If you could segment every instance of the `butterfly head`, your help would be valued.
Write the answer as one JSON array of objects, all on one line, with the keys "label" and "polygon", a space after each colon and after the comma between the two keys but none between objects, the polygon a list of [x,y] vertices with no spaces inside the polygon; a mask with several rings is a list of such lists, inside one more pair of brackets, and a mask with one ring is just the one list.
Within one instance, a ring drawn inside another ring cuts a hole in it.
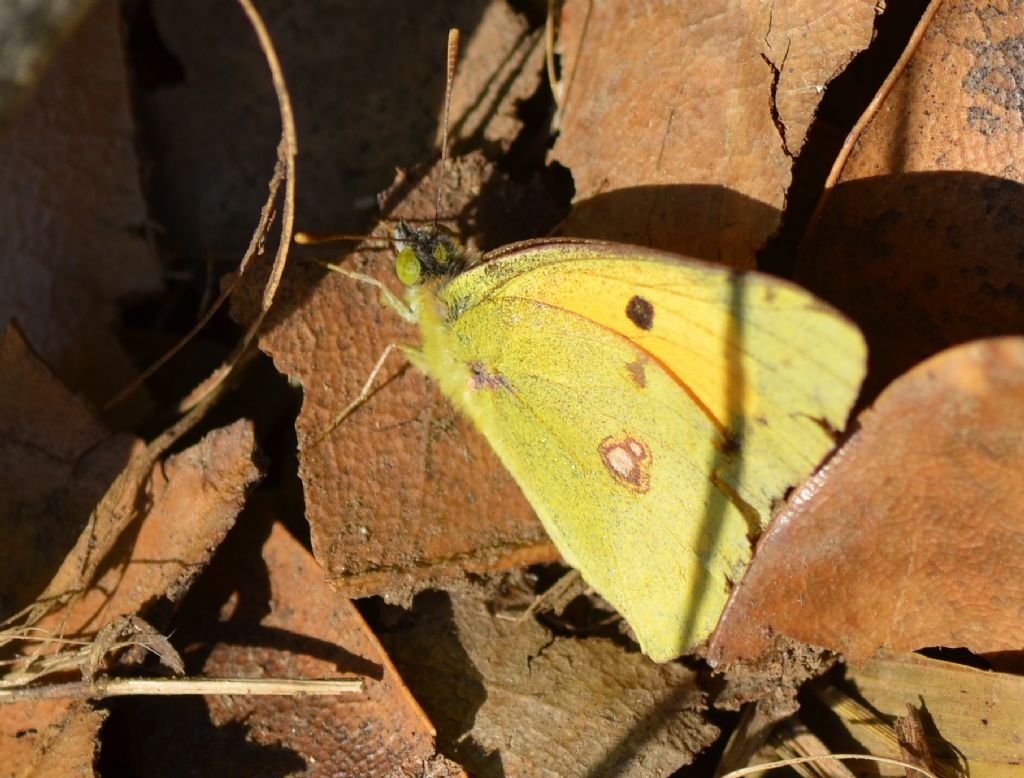
[{"label": "butterfly head", "polygon": [[393,240],[396,248],[395,271],[400,281],[407,286],[414,286],[432,278],[441,278],[455,276],[474,263],[474,255],[461,244],[453,231],[437,223],[424,227],[416,228],[401,220],[393,233]]}]

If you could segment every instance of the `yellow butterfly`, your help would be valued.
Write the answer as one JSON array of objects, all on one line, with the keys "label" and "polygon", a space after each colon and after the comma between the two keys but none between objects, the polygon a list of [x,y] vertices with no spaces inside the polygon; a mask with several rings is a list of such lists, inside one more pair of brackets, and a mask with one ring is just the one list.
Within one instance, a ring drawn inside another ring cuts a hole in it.
[{"label": "yellow butterfly", "polygon": [[711,634],[729,593],[749,561],[751,543],[788,487],[809,474],[834,444],[829,430],[842,428],[863,378],[867,350],[859,330],[837,312],[794,284],[756,273],[744,273],[640,247],[571,239],[527,241],[479,257],[463,249],[451,233],[439,227],[416,230],[401,223],[395,233],[397,278],[406,286],[403,300],[369,277],[340,271],[381,287],[383,302],[420,327],[421,345],[401,347],[412,363],[437,382],[447,397],[478,427],[517,482],[566,561],[627,619],[647,656],[664,662],[690,650]]},{"label": "yellow butterfly", "polygon": [[[865,373],[866,347],[859,330],[839,313],[794,284],[756,273],[746,273],[640,247],[571,239],[527,241],[479,256],[465,250],[444,227],[413,229],[402,222],[395,231],[397,277],[406,287],[402,300],[376,279],[331,265],[331,269],[379,287],[382,301],[420,329],[421,345],[401,347],[411,362],[432,378],[485,437],[526,496],[565,560],[627,619],[646,654],[656,661],[671,660],[701,643],[715,627],[731,588],[747,568],[752,540],[767,523],[773,503],[821,462],[834,443],[830,430],[843,428]],[[446,157],[447,119],[459,34],[450,32],[441,165]],[[346,407],[331,428],[365,399],[391,348],[382,354],[360,396]]]}]

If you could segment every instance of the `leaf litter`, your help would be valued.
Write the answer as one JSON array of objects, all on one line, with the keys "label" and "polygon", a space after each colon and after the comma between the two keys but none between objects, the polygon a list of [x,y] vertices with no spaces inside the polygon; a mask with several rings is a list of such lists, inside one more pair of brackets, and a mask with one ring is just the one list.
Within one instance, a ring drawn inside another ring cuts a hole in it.
[{"label": "leaf litter", "polygon": [[[483,774],[580,773],[588,764],[598,770],[609,765],[639,775],[663,775],[690,761],[719,734],[704,710],[708,704],[760,711],[760,729],[770,733],[773,723],[803,709],[796,690],[833,663],[832,656],[845,651],[845,659],[881,662],[883,667],[898,667],[903,655],[867,659],[877,647],[892,641],[905,652],[928,643],[968,645],[1007,671],[1014,667],[1014,649],[997,626],[1016,597],[992,576],[977,575],[973,604],[950,617],[940,601],[943,596],[960,596],[956,587],[930,576],[927,563],[901,580],[901,591],[921,591],[913,607],[866,614],[864,604],[842,617],[835,610],[844,603],[839,594],[822,604],[799,609],[792,623],[753,621],[743,624],[758,635],[747,644],[735,644],[736,616],[730,610],[709,653],[721,662],[727,653],[763,654],[759,664],[732,663],[721,687],[683,665],[655,668],[635,653],[623,650],[629,639],[601,632],[584,639],[561,622],[554,635],[535,621],[503,622],[494,619],[485,602],[498,599],[495,570],[553,558],[552,551],[509,480],[474,433],[450,411],[421,379],[395,365],[393,378],[370,403],[318,447],[310,443],[341,405],[355,394],[380,350],[395,324],[381,314],[373,296],[309,265],[295,267],[284,275],[281,286],[262,284],[283,269],[283,248],[272,271],[261,257],[262,237],[252,244],[252,262],[232,300],[235,311],[255,331],[263,314],[268,315],[259,340],[283,372],[302,381],[305,400],[298,424],[299,460],[314,551],[332,584],[348,595],[380,593],[407,604],[415,591],[444,584],[449,594],[420,594],[408,612],[363,604],[404,678],[438,730],[438,745],[444,754]],[[818,515],[827,527],[826,549],[857,540],[874,560],[894,550],[892,521],[898,516],[935,550],[952,525],[913,526],[921,511],[901,506],[892,486],[942,477],[991,477],[996,485],[982,493],[966,489],[942,507],[974,521],[973,547],[983,553],[995,542],[1012,552],[1015,533],[1012,522],[992,522],[1016,496],[1015,486],[1000,468],[1013,461],[1011,441],[1020,431],[1013,341],[980,342],[920,363],[955,342],[1013,331],[1014,266],[1006,251],[1012,246],[1014,166],[1012,92],[1003,75],[1013,73],[1013,17],[992,6],[979,10],[964,2],[930,8],[898,71],[856,133],[848,154],[838,162],[811,235],[802,248],[797,279],[850,312],[868,333],[876,359],[865,405],[888,383],[910,369],[860,417],[860,430],[820,476],[812,497],[798,488],[759,548],[751,574],[738,587],[731,608],[740,607],[744,597],[765,596],[757,587],[793,584],[783,573],[770,577],[770,550],[782,528]],[[650,6],[647,17],[609,3],[603,7],[569,2],[554,28],[561,31],[555,58],[559,104],[559,136],[551,157],[570,168],[576,187],[576,208],[562,230],[669,247],[705,258],[722,258],[749,267],[757,250],[778,225],[794,155],[798,155],[823,89],[856,52],[868,45],[879,9],[861,4],[831,6],[823,17],[814,3],[736,6],[732,17],[675,19],[671,13],[692,14],[693,10]],[[310,706],[310,698],[292,700],[287,714],[335,722],[321,730],[311,723],[314,739],[284,754],[290,736],[259,698],[246,698],[241,708],[227,698],[210,697],[206,726],[193,742],[214,736],[217,742],[233,741],[232,722],[252,719],[259,746],[245,756],[256,767],[272,753],[283,760],[274,764],[310,767],[312,754],[341,769],[360,769],[371,763],[344,762],[359,751],[331,750],[338,731],[362,730],[386,745],[367,750],[366,740],[352,740],[350,746],[383,759],[401,774],[457,774],[458,766],[434,755],[430,722],[424,718],[366,629],[342,599],[317,587],[317,574],[296,546],[277,528],[263,553],[267,577],[262,593],[221,597],[207,594],[202,604],[227,621],[242,603],[272,603],[263,628],[318,637],[319,645],[346,646],[348,663],[303,666],[303,650],[236,651],[230,640],[208,641],[209,648],[183,653],[186,664],[207,674],[252,671],[261,665],[283,673],[335,673],[349,668],[392,679],[378,709],[365,708],[362,720],[346,718],[334,703]],[[88,593],[69,608],[86,607],[79,615],[57,614],[66,626],[80,620],[96,630],[148,605],[147,596],[179,603],[191,580],[221,541],[257,472],[252,463],[253,439],[251,427],[238,423],[207,437],[195,451],[200,461],[188,463],[187,451],[158,465],[173,435],[135,454],[127,471],[117,478],[118,459],[131,456],[132,438],[125,436],[96,460],[97,476],[86,479],[67,466],[81,457],[82,440],[63,451],[49,479],[76,485],[65,502],[76,507],[62,530],[65,547],[74,544],[74,531],[95,504],[101,506],[91,520],[104,552],[114,552],[123,529],[137,513],[139,494],[149,501],[148,489],[161,483],[156,473],[171,473],[162,488],[173,492],[174,482],[193,495],[210,489],[205,479],[222,466],[232,473],[209,492],[211,510],[198,509],[192,529],[205,524],[206,540],[178,554],[163,576],[131,584],[132,554],[102,571],[95,557],[79,558],[55,580],[76,581],[71,571],[120,576],[115,584],[101,577],[106,595],[102,602],[90,602]],[[496,2],[475,18],[481,36],[469,36],[474,78],[465,98],[463,150],[482,144],[492,153],[507,151],[514,159],[532,144],[508,141],[523,126],[502,96],[536,99],[537,36],[526,27],[507,26]],[[471,157],[450,164],[444,216],[452,216],[463,234],[474,233],[483,249],[529,235],[546,234],[560,216],[558,206],[546,206],[543,185],[551,183],[551,168],[527,178],[492,172],[489,161]],[[98,717],[77,703],[68,719],[59,724],[63,709],[41,713],[19,729],[5,730],[38,765],[67,745],[86,771],[93,762]],[[430,218],[436,173],[421,168],[400,176],[385,198],[386,213]],[[197,241],[196,256],[220,241],[219,204],[235,199],[214,188],[182,212],[202,229],[181,230],[183,240]],[[301,213],[313,229],[337,229],[328,212],[339,209],[337,194],[297,190]],[[384,125],[406,124],[411,136],[430,110],[414,111],[415,101],[436,99],[423,85],[412,82],[409,101],[398,100],[399,120]],[[875,526],[853,531],[835,521],[844,506],[876,505],[868,497],[884,502]],[[934,107],[924,142],[897,147],[907,122],[926,104]],[[325,612],[353,614],[352,630],[317,632],[317,617]],[[138,536],[139,551],[147,525],[157,543],[172,522],[153,520],[146,504]],[[98,447],[84,446],[87,453],[101,452],[109,434],[87,418],[78,425]],[[316,592],[316,603],[294,619],[280,618],[303,603],[287,591],[298,580],[298,591]],[[387,257],[368,246],[357,261],[387,277]],[[379,726],[402,709],[414,724],[402,737]],[[247,132],[265,146],[263,154],[238,153],[262,171],[273,158],[273,143]],[[592,722],[594,729],[577,732],[567,717],[580,711],[607,711]],[[926,72],[935,60],[954,63],[942,80],[911,78],[914,72]],[[189,176],[202,169],[193,161],[175,167],[176,185],[188,193]],[[183,432],[225,388],[221,386],[171,433]],[[464,196],[481,190],[511,205],[485,207]],[[913,394],[928,389],[924,375],[945,380],[946,396]],[[907,689],[928,700],[934,681],[919,675]],[[842,468],[852,460],[863,462],[855,493]],[[387,182],[340,200],[345,213]],[[236,225],[252,219],[255,207],[223,212]],[[810,640],[819,647],[803,653],[779,633]],[[387,150],[381,156],[410,164],[425,157]],[[948,578],[964,574],[964,561],[947,555]],[[337,183],[326,168],[306,165],[322,183]],[[81,722],[88,735],[78,742],[70,736],[69,722]],[[223,586],[228,573],[210,567],[210,586]],[[432,650],[436,643],[457,649],[456,662]],[[635,46],[613,43],[624,33],[624,40],[659,41],[659,45]],[[410,49],[419,68],[437,54]],[[861,636],[842,631],[845,624],[873,625]],[[403,524],[411,505],[420,512],[420,524]],[[301,68],[285,57],[284,74],[302,74]],[[647,133],[664,152],[652,161]],[[863,289],[862,267],[873,267],[867,293]],[[851,581],[875,568],[864,564],[849,574]],[[34,570],[37,592],[46,586],[47,575]],[[974,101],[965,115],[955,107],[963,104],[962,92]],[[772,650],[791,657],[789,665],[770,659]],[[193,31],[222,32],[222,27],[193,24]],[[487,66],[489,49],[499,52],[500,65]],[[403,22],[389,18],[389,31],[404,31]],[[921,257],[917,266],[899,262],[907,254]],[[202,111],[178,111],[189,121],[204,115]],[[304,127],[301,101],[297,110],[300,143]],[[959,140],[965,131],[978,141],[973,147]],[[265,209],[261,234],[276,214]],[[890,427],[880,424],[886,412],[897,414]],[[346,144],[342,153],[351,167],[353,145]],[[920,409],[903,396],[928,399]],[[332,135],[330,124],[308,137]],[[177,16],[160,6],[161,21]],[[899,198],[915,207],[890,208]],[[8,595],[24,604],[33,594]],[[450,583],[469,574],[476,583]],[[936,207],[925,192],[942,194]],[[406,547],[396,547],[395,538],[412,539]],[[694,52],[685,62],[676,52],[683,50]],[[44,703],[22,703],[16,708],[26,710]],[[116,488],[100,497],[112,477]],[[13,734],[35,730],[35,735],[13,738]],[[451,519],[467,518],[464,525],[448,524]],[[272,179],[289,186],[292,176]],[[44,420],[26,426],[45,430]],[[149,555],[144,562],[173,558]],[[438,29],[447,29],[447,20],[437,19]],[[664,51],[669,65],[656,64]],[[269,299],[277,293],[277,307],[270,308]],[[895,707],[906,716],[906,700]],[[888,167],[871,160],[879,153]],[[359,110],[381,104],[368,100]],[[466,699],[450,692],[464,688]],[[287,27],[270,25],[275,35]],[[978,698],[992,693],[977,687]],[[526,180],[526,194],[515,191]],[[121,743],[112,732],[107,743]],[[902,461],[893,457],[906,446]],[[390,80],[409,81],[405,73]],[[921,236],[942,236],[924,243]],[[232,134],[212,130],[222,139]],[[521,85],[517,72],[528,73]],[[943,40],[950,50],[935,48]],[[923,169],[933,178],[918,178]],[[628,93],[610,86],[629,86]],[[278,158],[288,165],[287,151]],[[205,555],[196,551],[205,542]]]}]

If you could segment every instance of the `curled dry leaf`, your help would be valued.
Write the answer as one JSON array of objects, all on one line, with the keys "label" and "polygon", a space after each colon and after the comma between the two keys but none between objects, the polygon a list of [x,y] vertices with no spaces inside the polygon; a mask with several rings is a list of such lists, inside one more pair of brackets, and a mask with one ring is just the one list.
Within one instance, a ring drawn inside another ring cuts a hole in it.
[{"label": "curled dry leaf", "polygon": [[0,323],[15,317],[37,350],[69,386],[99,405],[130,380],[135,371],[110,329],[118,314],[115,304],[129,296],[156,292],[160,285],[158,266],[141,233],[147,218],[138,175],[139,164],[133,153],[135,140],[119,24],[119,10],[115,4],[97,3],[56,57],[15,122],[0,141]]},{"label": "curled dry leaf", "polygon": [[1020,332],[1024,274],[1018,248],[1024,241],[1024,170],[1020,139],[1024,129],[1024,114],[1020,110],[1020,40],[1024,32],[1024,19],[1013,2],[979,3],[960,0],[932,4],[915,34],[903,62],[847,144],[848,156],[833,169],[830,189],[798,261],[797,280],[849,314],[863,330],[869,342],[870,366],[865,395],[870,397],[916,363],[953,344],[980,337]]},{"label": "curled dry leaf", "polygon": [[799,152],[826,83],[872,39],[877,6],[857,0],[839,0],[823,8],[819,1],[803,0],[767,3],[751,0],[716,6],[698,3],[569,0],[560,18],[558,49],[562,58],[562,91],[560,134],[551,156],[572,170],[577,202],[564,233],[648,245],[746,268],[754,267],[754,253],[777,228],[791,177],[792,156]]},{"label": "curled dry leaf", "polygon": [[110,654],[130,646],[138,646],[159,659],[160,663],[176,675],[183,675],[184,665],[180,655],[167,638],[142,618],[132,614],[117,617],[98,632],[94,639],[82,668],[83,679],[90,681],[100,672]]},{"label": "curled dry leaf", "polygon": [[[191,773],[208,758],[201,746],[213,726],[223,736],[218,739],[218,755],[242,774],[297,774],[309,771],[326,775],[418,775],[418,766],[435,758],[434,730],[352,603],[330,589],[314,559],[270,515],[256,507],[247,514],[249,521],[232,534],[217,562],[210,566],[177,615],[177,639],[192,648],[185,657],[195,673],[218,677],[331,678],[355,673],[366,678],[360,697],[313,697],[207,696],[207,708],[197,717],[174,701],[159,703],[128,699],[118,701],[113,722],[128,746],[122,756],[137,775],[176,776]],[[462,775],[455,768],[439,775]]]},{"label": "curled dry leaf", "polygon": [[1018,569],[1024,548],[1024,368],[1024,338],[1008,338],[977,342],[952,349],[922,364],[890,386],[859,419],[861,428],[828,466],[799,490],[762,538],[748,572],[735,591],[709,647],[711,661],[722,664],[761,653],[776,632],[837,651],[856,663],[883,646],[902,651],[931,646],[962,646],[981,654],[1019,649],[1019,604],[1024,598],[1024,580],[1005,571]]},{"label": "curled dry leaf", "polygon": [[[104,574],[87,590],[75,598],[68,609],[54,612],[37,626],[58,629],[66,636],[91,634],[119,616],[138,612],[160,597],[176,603],[211,556],[236,518],[250,489],[261,473],[253,462],[255,442],[251,423],[242,421],[208,434],[199,443],[155,466],[143,493],[125,494],[125,499],[135,500],[136,522],[120,537],[103,563]],[[73,579],[73,572],[91,564],[90,558],[68,558],[57,577],[72,589],[84,583]]]}]

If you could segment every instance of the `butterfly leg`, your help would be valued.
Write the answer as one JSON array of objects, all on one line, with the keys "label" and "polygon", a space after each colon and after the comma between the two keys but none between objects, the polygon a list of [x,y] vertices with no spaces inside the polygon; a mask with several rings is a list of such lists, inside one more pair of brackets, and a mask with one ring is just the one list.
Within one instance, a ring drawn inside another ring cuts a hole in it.
[{"label": "butterfly leg", "polygon": [[370,276],[329,263],[323,263],[327,268],[358,281],[378,288],[380,295],[380,300],[383,305],[395,311],[405,322],[414,323],[418,320],[416,316],[406,303],[397,296],[380,281]]},{"label": "butterfly leg", "polygon": [[315,438],[309,448],[315,448],[329,435],[350,415],[369,398],[372,393],[373,386],[388,357],[398,346],[394,343],[389,343],[381,354],[358,395],[336,416],[322,433]]}]

